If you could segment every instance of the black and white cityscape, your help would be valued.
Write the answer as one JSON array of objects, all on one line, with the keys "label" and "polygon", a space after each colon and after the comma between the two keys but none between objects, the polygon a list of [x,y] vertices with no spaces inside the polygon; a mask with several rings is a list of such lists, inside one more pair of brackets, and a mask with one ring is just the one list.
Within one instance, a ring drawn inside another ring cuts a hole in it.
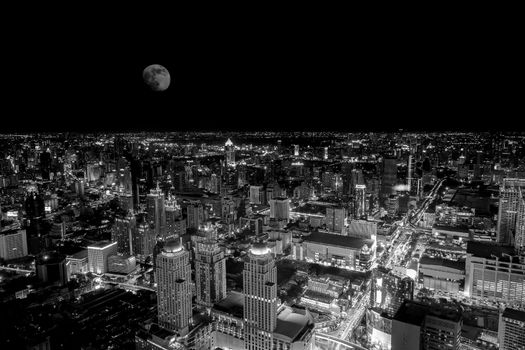
[{"label": "black and white cityscape", "polygon": [[0,136],[0,273],[0,349],[364,349],[488,349],[519,350],[525,345],[525,134],[505,132],[397,132],[293,132],[259,131],[242,132],[12,133]]},{"label": "black and white cityscape", "polygon": [[523,91],[523,30],[509,8],[500,16],[494,4],[487,15],[476,13],[482,6],[426,9],[411,5],[397,13],[378,5],[370,12],[332,8],[325,14],[318,3],[306,14],[307,3],[288,11],[283,6],[252,9],[221,4],[227,15],[201,4],[195,12],[143,4],[138,17],[127,13],[128,4],[111,13],[109,3],[89,14],[89,6],[54,9],[47,2],[42,10],[25,3],[20,11],[3,8],[0,134],[0,350],[525,350],[525,137]]}]

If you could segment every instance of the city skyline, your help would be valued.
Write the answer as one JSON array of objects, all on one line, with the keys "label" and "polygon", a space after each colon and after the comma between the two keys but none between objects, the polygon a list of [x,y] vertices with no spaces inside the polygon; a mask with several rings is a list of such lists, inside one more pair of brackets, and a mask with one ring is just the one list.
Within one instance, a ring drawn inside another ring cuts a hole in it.
[{"label": "city skyline", "polygon": [[121,9],[114,16],[107,6],[94,17],[86,9],[68,14],[7,10],[2,25],[4,66],[0,131],[0,349],[244,350],[525,350],[525,133],[520,83],[523,79],[522,54],[512,19],[499,26],[491,16],[452,11],[457,18],[387,14],[387,22],[375,10],[371,18],[360,12],[335,11],[325,18],[271,9],[284,18],[277,21],[266,15],[261,22],[248,11],[234,21],[214,11],[216,25],[199,10],[195,21],[191,13],[147,5],[136,18]]}]

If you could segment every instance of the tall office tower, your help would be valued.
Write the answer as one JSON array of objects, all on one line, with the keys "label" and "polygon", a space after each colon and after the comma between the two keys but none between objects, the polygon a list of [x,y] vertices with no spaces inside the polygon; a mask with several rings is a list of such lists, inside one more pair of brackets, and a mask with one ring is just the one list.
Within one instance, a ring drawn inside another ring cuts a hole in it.
[{"label": "tall office tower", "polygon": [[230,224],[236,221],[237,217],[237,209],[235,203],[235,201],[231,198],[233,197],[222,197],[221,200],[221,218],[225,223]]},{"label": "tall office tower", "polygon": [[516,214],[517,218],[516,219],[515,239],[514,243],[516,251],[521,255],[525,255],[525,199],[523,196],[519,201],[518,210]]},{"label": "tall office tower", "polygon": [[0,258],[5,260],[9,260],[24,257],[28,255],[28,251],[26,234],[26,230],[14,230],[8,231],[0,232]]},{"label": "tall office tower", "polygon": [[351,186],[352,186],[351,190],[354,190],[354,193],[357,185],[364,185],[365,183],[363,173],[361,169],[352,169],[351,174]]},{"label": "tall office tower", "polygon": [[136,211],[139,207],[140,201],[139,184],[139,180],[141,176],[141,166],[140,162],[136,159],[132,157],[130,166],[131,170],[132,189],[133,203],[133,207]]},{"label": "tall office tower", "polygon": [[341,166],[341,171],[343,184],[342,185],[342,190],[344,195],[351,195],[353,190],[352,183],[352,176],[353,164],[351,163],[343,163]]},{"label": "tall office tower", "polygon": [[29,253],[35,255],[39,253],[41,249],[42,243],[41,241],[43,228],[42,225],[42,220],[45,216],[45,203],[43,197],[39,194],[35,192],[30,192],[25,200],[25,207],[27,222],[26,231],[27,243]]},{"label": "tall office tower", "polygon": [[407,190],[410,194],[412,183],[412,156],[410,153],[408,160],[408,165],[407,182],[407,186],[408,186]]},{"label": "tall office tower", "polygon": [[288,221],[289,220],[290,212],[290,200],[287,198],[276,198],[271,200],[270,201],[270,218],[273,218],[279,220],[284,220]]},{"label": "tall office tower", "polygon": [[187,228],[199,229],[200,226],[204,224],[204,209],[203,204],[197,201],[190,203],[187,207]]},{"label": "tall office tower", "polygon": [[[185,222],[182,218],[180,206],[177,205],[176,202],[168,202],[166,206],[166,227],[165,238],[177,235],[181,235],[185,233]],[[184,221],[184,232],[181,233],[182,229],[180,226]]]},{"label": "tall office tower", "polygon": [[146,198],[146,208],[148,217],[148,221],[154,228],[155,233],[157,236],[161,236],[164,234],[166,226],[166,219],[165,204],[164,195],[157,185],[157,189],[152,189]]},{"label": "tall office tower", "polygon": [[383,158],[383,172],[381,186],[381,196],[383,203],[394,191],[394,187],[397,182],[397,160],[394,158]]},{"label": "tall office tower", "polygon": [[218,302],[226,297],[226,260],[223,252],[215,240],[205,240],[207,241],[197,243],[195,258],[195,270],[196,290],[197,294],[196,303],[210,307],[215,303]]},{"label": "tall office tower", "polygon": [[327,230],[333,232],[341,234],[344,232],[345,222],[347,214],[346,208],[342,207],[328,207],[326,210],[325,221]]},{"label": "tall office tower", "polygon": [[359,184],[355,186],[354,203],[354,218],[359,219],[367,215],[366,190],[366,186],[364,185],[359,185]]},{"label": "tall office tower", "polygon": [[249,350],[255,350],[272,349],[273,341],[273,332],[276,328],[277,312],[277,271],[274,259],[268,247],[263,243],[255,243],[250,250],[244,264],[243,279],[244,307],[244,318],[245,322],[244,331],[244,349]]},{"label": "tall office tower", "polygon": [[166,241],[160,253],[156,256],[155,279],[157,286],[158,320],[160,325],[165,328],[176,332],[182,336],[187,335],[192,316],[191,268],[189,258],[189,253],[183,247],[180,239],[171,239]]},{"label": "tall office tower", "polygon": [[516,225],[520,204],[523,206],[525,185],[525,179],[511,178],[505,178],[501,187],[500,187],[499,210],[498,214],[497,235],[497,239],[498,243],[507,244],[515,244]]},{"label": "tall office tower", "polygon": [[300,152],[300,146],[297,144],[295,144],[294,147],[294,156],[299,156]]},{"label": "tall office tower", "polygon": [[225,145],[224,149],[226,161],[226,165],[231,167],[235,166],[235,147],[233,143],[229,138],[225,144]]},{"label": "tall office tower", "polygon": [[263,204],[264,200],[264,190],[263,186],[250,186],[250,196],[249,201],[250,199],[250,204]]},{"label": "tall office tower", "polygon": [[52,158],[50,149],[48,148],[47,150],[40,154],[40,168],[43,181],[44,180],[49,180],[50,178],[51,166]]},{"label": "tall office tower", "polygon": [[102,274],[107,272],[108,264],[108,257],[117,253],[117,242],[102,241],[91,245],[87,247],[88,251],[88,268],[90,272],[97,274]]},{"label": "tall office tower", "polygon": [[499,323],[498,334],[500,350],[525,350],[525,313],[524,311],[507,308],[500,314]]},{"label": "tall office tower", "polygon": [[132,174],[129,168],[126,165],[126,167],[118,169],[117,170],[117,176],[118,186],[121,191],[122,192],[127,193],[131,193],[133,192],[132,187],[133,187]]},{"label": "tall office tower", "polygon": [[500,190],[500,200],[498,222],[498,243],[512,244],[518,253],[525,254],[525,179],[504,179],[503,184]]},{"label": "tall office tower", "polygon": [[136,218],[130,210],[126,216],[117,216],[112,230],[112,241],[117,243],[117,252],[123,254],[127,254],[132,255],[136,254],[134,244],[137,233],[136,222]]}]

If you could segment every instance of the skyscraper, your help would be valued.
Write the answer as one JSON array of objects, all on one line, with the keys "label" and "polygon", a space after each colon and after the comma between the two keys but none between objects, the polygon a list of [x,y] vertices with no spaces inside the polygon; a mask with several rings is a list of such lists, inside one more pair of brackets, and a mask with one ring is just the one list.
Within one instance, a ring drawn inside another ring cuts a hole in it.
[{"label": "skyscraper", "polygon": [[196,299],[197,303],[203,305],[211,307],[214,303],[218,302],[226,297],[226,260],[224,256],[224,252],[219,247],[217,242],[213,240],[206,241],[197,243],[195,259],[195,271],[196,289],[197,295]]},{"label": "skyscraper", "polygon": [[187,228],[199,229],[200,226],[204,224],[204,209],[202,203],[201,203],[197,201],[190,203],[187,207]]},{"label": "skyscraper", "polygon": [[112,241],[117,243],[117,252],[122,254],[126,254],[135,255],[135,248],[134,246],[137,233],[136,221],[135,217],[130,210],[126,216],[117,216],[112,230]]},{"label": "skyscraper", "polygon": [[155,234],[158,236],[162,236],[164,233],[166,224],[165,201],[163,192],[157,187],[157,189],[152,189],[146,198],[146,206],[148,217],[148,221],[154,228]]},{"label": "skyscraper", "polygon": [[501,350],[525,350],[525,312],[509,308],[506,308],[500,315],[498,331],[499,344]]},{"label": "skyscraper", "polygon": [[264,190],[263,186],[250,186],[250,204],[263,204],[264,200]]},{"label": "skyscraper", "polygon": [[358,219],[361,218],[367,214],[366,197],[366,187],[367,186],[358,184],[355,186],[354,203],[354,217]]},{"label": "skyscraper", "polygon": [[344,227],[345,221],[347,214],[345,207],[328,207],[326,210],[325,220],[326,224],[326,227],[328,231],[334,232],[342,234],[344,231]]},{"label": "skyscraper", "polygon": [[288,198],[277,198],[270,200],[270,218],[273,218],[279,220],[284,220],[288,221],[289,219],[290,205],[289,201],[290,202]]},{"label": "skyscraper", "polygon": [[263,243],[255,243],[250,250],[244,264],[243,278],[245,334],[244,339],[244,348],[248,350],[257,350],[272,349],[273,343],[273,332],[276,328],[277,314],[277,271],[274,260],[269,248]]},{"label": "skyscraper", "polygon": [[189,258],[189,253],[183,247],[180,239],[169,239],[164,245],[161,252],[156,256],[155,279],[157,283],[158,319],[161,326],[170,330],[178,332],[182,336],[187,335],[192,315],[191,269]]},{"label": "skyscraper", "polygon": [[[509,178],[505,178],[501,187],[500,187],[499,210],[498,214],[497,237],[498,243],[507,244],[515,244],[515,240],[516,226],[520,205],[523,206],[524,199],[523,198],[523,191],[525,188],[525,179]],[[521,236],[520,238],[520,244],[522,241]]]},{"label": "skyscraper", "polygon": [[224,148],[226,161],[227,166],[235,166],[235,148],[233,143],[229,138],[226,143]]},{"label": "skyscraper", "polygon": [[397,160],[394,158],[383,158],[383,172],[381,186],[381,196],[383,203],[386,198],[393,194],[394,188],[397,182]]}]

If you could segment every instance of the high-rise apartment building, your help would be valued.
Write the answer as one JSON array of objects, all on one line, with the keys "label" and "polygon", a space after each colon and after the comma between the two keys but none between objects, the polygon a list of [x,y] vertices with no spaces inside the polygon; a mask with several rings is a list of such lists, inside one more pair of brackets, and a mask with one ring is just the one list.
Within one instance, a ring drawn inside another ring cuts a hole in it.
[{"label": "high-rise apartment building", "polygon": [[187,334],[192,316],[191,268],[189,258],[189,252],[184,249],[180,240],[174,238],[166,241],[160,253],[156,256],[155,279],[157,286],[158,320],[160,325],[165,328],[176,332],[183,336]]},{"label": "high-rise apartment building", "polygon": [[137,234],[136,220],[135,216],[130,210],[126,216],[117,216],[112,230],[112,241],[117,243],[117,252],[123,254],[128,254],[132,255],[136,253],[135,252],[134,246]]},{"label": "high-rise apartment building", "polygon": [[147,218],[149,223],[154,227],[155,233],[157,236],[161,236],[164,234],[166,227],[166,222],[165,201],[163,192],[158,188],[156,189],[152,189],[146,198],[146,202]]},{"label": "high-rise apartment building", "polygon": [[250,199],[249,197],[250,204],[263,204],[264,202],[264,187],[262,186],[250,186],[249,192],[250,194]]},{"label": "high-rise apartment building", "polygon": [[394,191],[394,187],[397,182],[397,159],[393,158],[383,158],[383,172],[381,182],[381,197],[383,201],[391,195]]},{"label": "high-rise apartment building", "polygon": [[214,303],[218,302],[226,297],[226,260],[223,252],[216,241],[210,240],[197,243],[195,258],[195,279],[197,296],[196,299],[197,303],[203,305],[211,307]]},{"label": "high-rise apartment building", "polygon": [[333,232],[341,234],[344,232],[345,224],[347,213],[346,208],[342,207],[328,207],[326,210],[325,221],[327,230]]},{"label": "high-rise apartment building", "polygon": [[288,221],[289,220],[290,212],[290,201],[288,198],[284,198],[280,197],[282,198],[277,198],[270,200],[270,218],[273,218],[279,220],[284,220]]},{"label": "high-rise apartment building", "polygon": [[[500,188],[499,206],[497,232],[497,239],[498,243],[507,244],[514,244],[517,237],[515,237],[519,213],[521,212],[520,228],[523,224],[524,206],[524,201],[525,179],[511,178],[505,178]],[[519,239],[519,244],[522,245],[523,241],[522,237],[523,233],[521,231]]]},{"label": "high-rise apartment building", "polygon": [[191,202],[187,207],[187,222],[186,224],[187,228],[199,229],[200,226],[204,224],[204,208],[201,202]]},{"label": "high-rise apartment building", "polygon": [[355,184],[354,201],[354,218],[359,219],[365,217],[367,213],[366,190],[366,186],[357,184],[356,186]]},{"label": "high-rise apartment building", "polygon": [[277,315],[277,271],[274,259],[268,247],[263,243],[255,243],[249,251],[247,259],[244,264],[243,279],[244,305],[244,339],[245,349],[250,350],[255,350],[272,349],[273,343],[273,333],[276,327]]}]

